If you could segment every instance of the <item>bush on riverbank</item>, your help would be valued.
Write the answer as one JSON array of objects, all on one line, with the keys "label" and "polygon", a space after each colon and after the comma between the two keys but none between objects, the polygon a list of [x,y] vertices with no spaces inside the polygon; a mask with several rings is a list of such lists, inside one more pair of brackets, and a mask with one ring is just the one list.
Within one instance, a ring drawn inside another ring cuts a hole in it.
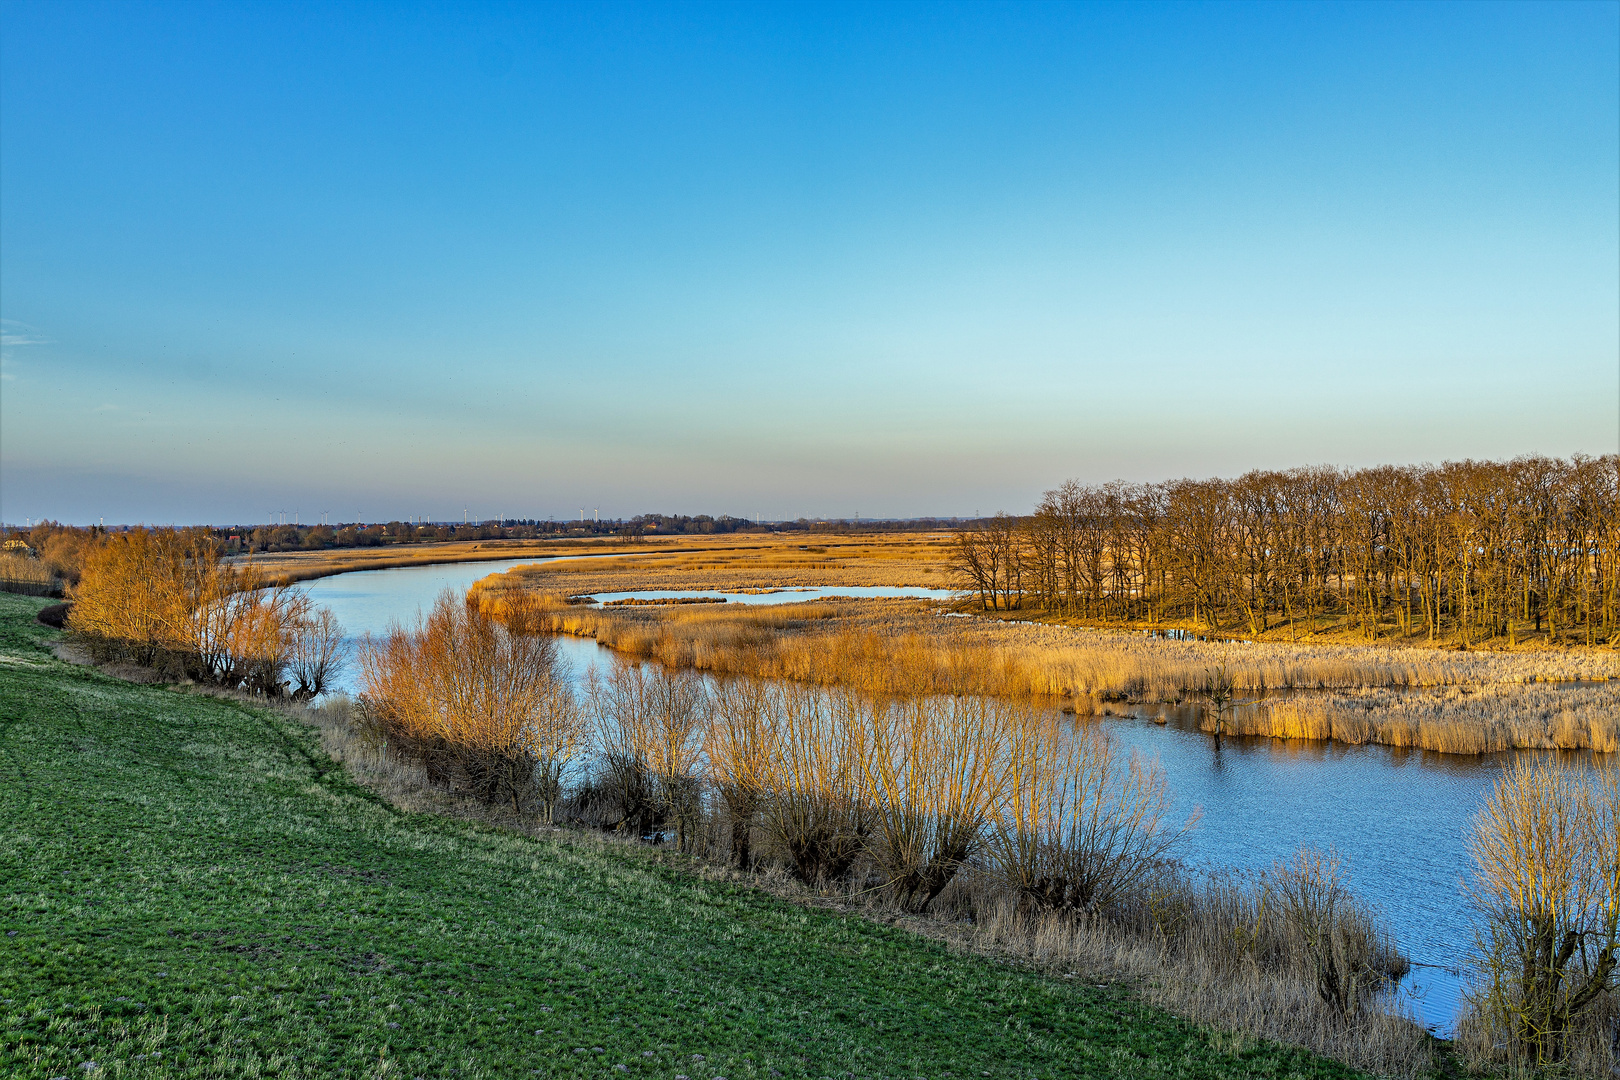
[{"label": "bush on riverbank", "polygon": [[461,789],[484,803],[510,803],[515,811],[537,799],[549,816],[557,801],[563,770],[578,751],[584,735],[583,717],[559,664],[555,641],[536,633],[520,604],[508,607],[506,624],[497,621],[477,603],[446,590],[413,627],[396,625],[381,639],[366,638],[359,653],[362,673],[361,723],[379,742],[400,758],[420,764],[434,783]]},{"label": "bush on riverbank", "polygon": [[1579,1075],[1612,1075],[1620,1063],[1620,804],[1620,766],[1611,765],[1585,777],[1552,758],[1521,759],[1505,770],[1476,820],[1470,846],[1477,868],[1470,892],[1485,921],[1475,944],[1473,963],[1479,978],[1458,1041],[1476,1063],[1570,1068]]},{"label": "bush on riverbank", "polygon": [[[522,822],[536,818],[664,843],[779,891],[897,913],[969,947],[1128,974],[1150,985],[1149,996],[1215,1024],[1239,996],[1271,1005],[1245,1008],[1240,1022],[1252,1033],[1289,1039],[1365,1066],[1412,1076],[1428,1067],[1428,1037],[1377,993],[1407,965],[1335,875],[1303,876],[1287,866],[1249,883],[1200,884],[1173,863],[1175,838],[1187,827],[1165,823],[1163,779],[1153,766],[1119,759],[1098,728],[1060,726],[1048,708],[991,698],[879,697],[738,678],[713,689],[690,673],[626,664],[593,684],[587,698],[596,733],[545,811],[525,817],[543,781],[537,774],[530,793],[495,794],[456,754],[498,755],[514,781],[537,760],[526,748],[552,720],[519,707],[501,713],[530,719],[500,732],[458,703],[496,701],[494,687],[524,682],[523,671],[565,693],[561,680],[482,606],[446,595],[414,630],[398,630],[368,650],[366,692],[357,708],[329,707],[329,730],[384,731],[387,740],[334,736],[363,771],[374,753],[419,770],[421,782]],[[507,642],[504,664],[467,659],[493,655],[459,641],[482,633]]]},{"label": "bush on riverbank", "polygon": [[310,700],[322,693],[339,670],[341,629],[328,611],[316,608],[301,589],[265,583],[253,567],[222,564],[216,544],[205,529],[137,529],[96,538],[84,551],[82,568],[67,626],[74,640],[100,662],[130,663],[155,670],[162,675],[267,696]]}]

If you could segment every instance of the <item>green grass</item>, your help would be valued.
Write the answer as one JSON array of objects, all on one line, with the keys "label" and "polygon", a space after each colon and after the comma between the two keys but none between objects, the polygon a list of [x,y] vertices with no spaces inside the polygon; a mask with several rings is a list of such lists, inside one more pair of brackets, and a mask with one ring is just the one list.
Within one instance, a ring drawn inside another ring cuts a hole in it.
[{"label": "green grass", "polygon": [[703,880],[644,851],[577,840],[536,840],[439,817],[398,812],[355,784],[320,751],[310,729],[273,711],[119,681],[56,661],[42,647],[55,634],[31,621],[43,601],[0,594],[0,1075],[41,1077],[126,1076],[675,1077],[1129,1077],[1352,1076],[1351,1070],[1301,1051],[1248,1040],[1238,1055],[1221,1051],[1219,1037],[1134,1002],[1127,996],[960,955],[896,929]]}]

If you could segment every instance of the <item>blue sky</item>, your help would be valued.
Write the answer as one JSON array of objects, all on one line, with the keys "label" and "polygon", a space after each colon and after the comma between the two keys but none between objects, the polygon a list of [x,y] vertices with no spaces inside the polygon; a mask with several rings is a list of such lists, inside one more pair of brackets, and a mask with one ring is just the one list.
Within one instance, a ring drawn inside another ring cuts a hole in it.
[{"label": "blue sky", "polygon": [[262,521],[273,508],[344,519],[640,512],[874,516],[1019,511],[1061,480],[1162,479],[1325,462],[1347,465],[1620,450],[1620,4],[1076,5],[98,5],[7,1],[0,33],[0,519]]}]

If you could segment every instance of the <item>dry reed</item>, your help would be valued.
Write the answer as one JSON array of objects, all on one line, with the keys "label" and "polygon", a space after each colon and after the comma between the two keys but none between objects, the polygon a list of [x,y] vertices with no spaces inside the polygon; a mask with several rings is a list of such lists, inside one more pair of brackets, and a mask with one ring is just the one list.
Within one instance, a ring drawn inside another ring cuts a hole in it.
[{"label": "dry reed", "polygon": [[1398,693],[1380,689],[1341,691],[1325,697],[1287,700],[1241,711],[1228,718],[1227,733],[1288,738],[1330,739],[1351,744],[1373,743],[1461,754],[1482,754],[1516,749],[1620,751],[1620,683],[1609,682],[1560,688],[1493,684]]},{"label": "dry reed", "polygon": [[[702,671],[854,687],[868,693],[1069,697],[1082,713],[1111,701],[1179,702],[1199,698],[1212,670],[1223,669],[1239,695],[1272,690],[1333,691],[1321,701],[1295,699],[1237,712],[1231,733],[1379,743],[1463,754],[1526,747],[1589,748],[1610,753],[1620,747],[1619,683],[1554,690],[1539,683],[1570,679],[1620,680],[1620,654],[1610,650],[1502,653],[1336,646],[1175,641],[1122,633],[929,616],[920,604],[902,601],[822,601],[766,607],[720,606],[657,611],[592,610],[554,595],[540,598],[547,630],[584,636],[626,654]],[[493,599],[520,594],[488,579],[476,591]]]}]

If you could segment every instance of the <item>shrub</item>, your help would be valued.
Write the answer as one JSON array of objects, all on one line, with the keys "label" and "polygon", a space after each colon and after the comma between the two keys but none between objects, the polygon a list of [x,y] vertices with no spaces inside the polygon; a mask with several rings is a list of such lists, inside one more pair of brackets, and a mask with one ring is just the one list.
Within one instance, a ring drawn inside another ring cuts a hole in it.
[{"label": "shrub", "polygon": [[922,913],[980,846],[986,823],[1000,802],[1005,784],[1004,750],[1010,707],[993,699],[928,697],[897,701],[875,712],[871,752],[867,760],[868,784],[875,812],[875,856],[902,909]]},{"label": "shrub", "polygon": [[592,677],[590,689],[606,783],[618,797],[622,810],[616,829],[634,827],[639,835],[660,831],[666,823],[674,824],[678,846],[685,851],[695,836],[702,812],[698,767],[702,748],[702,725],[706,718],[706,692],[701,679],[691,672],[674,672],[640,665],[620,664],[605,678]]},{"label": "shrub", "polygon": [[873,815],[867,787],[865,763],[870,750],[871,704],[852,694],[786,685],[781,691],[781,747],[775,789],[766,813],[766,822],[772,838],[788,858],[794,875],[806,884],[819,884],[843,878],[862,854],[871,831]]},{"label": "shrub", "polygon": [[1620,823],[1617,819],[1617,767],[1610,763],[1588,782],[1550,756],[1519,760],[1505,769],[1475,821],[1470,847],[1476,866],[1471,895],[1484,918],[1472,956],[1480,983],[1470,997],[1474,1026],[1488,1044],[1504,1045],[1511,1057],[1526,1059],[1541,1067],[1567,1058],[1569,1038],[1585,1011],[1608,1007],[1617,987],[1617,923],[1620,917]]},{"label": "shrub", "polygon": [[1338,856],[1303,846],[1291,861],[1277,863],[1266,877],[1264,899],[1274,904],[1314,981],[1320,998],[1341,1019],[1354,1018],[1370,991],[1383,985],[1388,977],[1382,962],[1388,950],[1381,943],[1370,918],[1356,906]]},{"label": "shrub", "polygon": [[84,551],[82,570],[66,628],[99,659],[131,662],[156,669],[168,675],[276,697],[286,693],[289,663],[298,684],[292,696],[306,701],[322,692],[339,669],[341,630],[328,611],[315,609],[305,592],[287,585],[268,585],[252,566],[236,567],[221,563],[216,544],[204,529],[140,529],[99,538]]},{"label": "shrub", "polygon": [[776,720],[777,696],[768,683],[754,679],[733,679],[720,683],[711,698],[712,712],[705,736],[704,750],[710,778],[726,808],[729,821],[729,856],[743,871],[750,868],[752,861],[751,834],[755,820],[770,798],[774,768],[781,751],[781,734]]},{"label": "shrub", "polygon": [[553,639],[509,629],[475,601],[460,600],[448,589],[413,627],[394,625],[382,640],[366,639],[361,648],[362,698],[370,722],[399,754],[422,762],[434,782],[459,789],[487,804],[507,803],[516,811],[538,795],[548,814],[556,802],[562,769],[578,750],[584,730],[582,714],[564,676]]},{"label": "shrub", "polygon": [[1116,758],[1110,738],[1096,726],[1070,725],[1046,711],[1024,710],[1013,730],[1008,755],[1006,796],[989,835],[990,858],[996,875],[1026,906],[1038,910],[1089,913],[1124,900],[1195,824],[1196,815],[1177,828],[1164,827],[1168,798],[1163,772],[1156,762],[1144,765],[1134,754],[1122,768]]}]

